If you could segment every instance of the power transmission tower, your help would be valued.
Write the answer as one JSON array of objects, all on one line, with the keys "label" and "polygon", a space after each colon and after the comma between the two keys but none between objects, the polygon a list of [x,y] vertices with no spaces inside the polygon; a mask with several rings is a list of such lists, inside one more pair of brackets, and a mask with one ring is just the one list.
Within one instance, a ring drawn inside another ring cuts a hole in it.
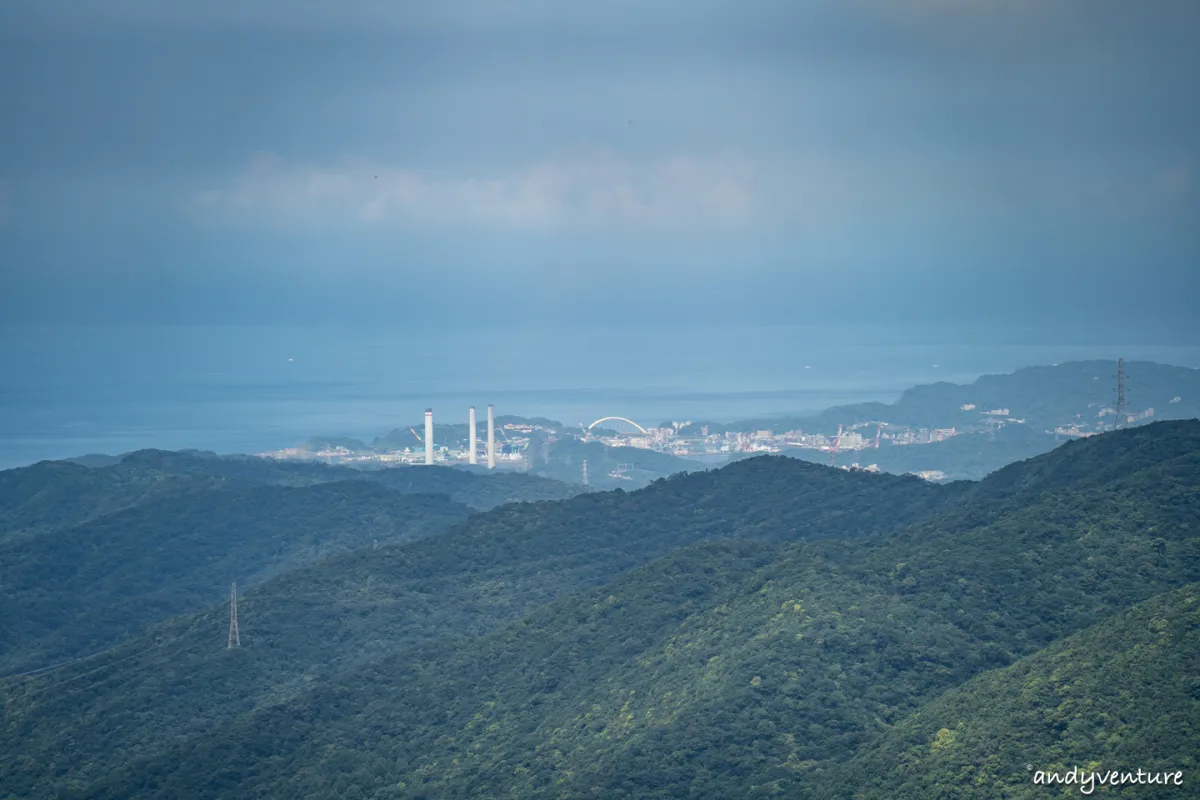
[{"label": "power transmission tower", "polygon": [[1125,394],[1125,381],[1126,375],[1123,365],[1123,358],[1119,358],[1116,379],[1116,399],[1115,408],[1116,418],[1114,422],[1114,430],[1125,425],[1127,406]]},{"label": "power transmission tower", "polygon": [[589,485],[588,468],[588,463],[585,458],[582,463],[582,483],[585,487]]},{"label": "power transmission tower", "polygon": [[236,583],[232,583],[230,593],[230,623],[227,649],[231,649],[235,647],[240,647],[240,639],[237,616],[237,606]]}]

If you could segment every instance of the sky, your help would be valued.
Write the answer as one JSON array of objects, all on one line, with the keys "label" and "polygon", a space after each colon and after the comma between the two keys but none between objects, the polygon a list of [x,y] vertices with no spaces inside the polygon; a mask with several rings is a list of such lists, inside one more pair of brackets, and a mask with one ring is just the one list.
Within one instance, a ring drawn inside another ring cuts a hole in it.
[{"label": "sky", "polygon": [[139,0],[5,0],[0,15],[0,325],[140,324],[542,325],[548,328],[629,323],[842,324],[989,326],[999,331],[1056,324],[1088,337],[1147,335],[1200,343],[1200,14],[1192,0],[846,0],[836,3],[611,0],[603,3],[218,0],[189,4]]}]

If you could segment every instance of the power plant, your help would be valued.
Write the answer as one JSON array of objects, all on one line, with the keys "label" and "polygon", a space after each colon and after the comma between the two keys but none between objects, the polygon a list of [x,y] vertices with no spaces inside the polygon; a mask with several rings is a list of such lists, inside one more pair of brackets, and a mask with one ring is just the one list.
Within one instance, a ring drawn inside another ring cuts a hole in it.
[{"label": "power plant", "polygon": [[494,469],[495,465],[495,418],[493,405],[489,403],[487,411],[487,465],[488,469]]},{"label": "power plant", "polygon": [[471,406],[469,410],[469,464],[473,465],[477,465],[477,441],[476,418],[476,410],[475,406]]},{"label": "power plant", "polygon": [[425,465],[432,465],[434,462],[434,457],[433,440],[434,436],[433,423],[433,416],[432,409],[428,408],[425,412],[425,434],[424,438],[425,458]]},{"label": "power plant", "polygon": [[[429,465],[434,465],[434,440],[433,413],[431,408],[427,408],[425,412],[425,436],[421,437],[410,427],[413,434],[424,446],[424,464]],[[478,441],[476,407],[471,405],[468,412],[468,437],[469,441],[468,458],[468,463],[472,465],[478,465]],[[487,416],[487,465],[489,469],[494,469],[496,460],[495,443],[495,417],[493,405],[489,404]]]}]

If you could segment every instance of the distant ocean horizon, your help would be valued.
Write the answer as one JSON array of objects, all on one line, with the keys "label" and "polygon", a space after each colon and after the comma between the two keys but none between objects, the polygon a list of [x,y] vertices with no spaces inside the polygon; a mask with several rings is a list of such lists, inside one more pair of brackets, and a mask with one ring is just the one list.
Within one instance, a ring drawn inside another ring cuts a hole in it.
[{"label": "distant ocean horizon", "polygon": [[788,327],[620,327],[551,332],[528,329],[457,330],[181,326],[177,327],[0,328],[0,469],[93,453],[117,454],[148,447],[253,453],[290,447],[317,435],[351,436],[368,441],[395,428],[420,422],[425,408],[433,407],[436,423],[466,421],[467,407],[495,404],[497,414],[551,418],[570,425],[616,414],[649,426],[669,420],[731,420],[813,413],[835,405],[867,401],[894,402],[907,387],[941,381],[968,383],[985,374],[1010,372],[1023,366],[1120,357],[1193,367],[1200,366],[1200,345],[1031,344],[1032,336],[972,340],[949,333],[902,337],[885,329]]}]

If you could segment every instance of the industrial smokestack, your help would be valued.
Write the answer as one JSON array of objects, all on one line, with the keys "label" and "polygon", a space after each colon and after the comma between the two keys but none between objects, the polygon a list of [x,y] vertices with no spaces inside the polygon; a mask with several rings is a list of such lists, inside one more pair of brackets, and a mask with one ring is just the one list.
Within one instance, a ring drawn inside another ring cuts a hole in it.
[{"label": "industrial smokestack", "polygon": [[477,440],[476,417],[476,408],[472,405],[469,410],[469,464],[473,465],[477,465]]},{"label": "industrial smokestack", "polygon": [[425,465],[433,465],[433,460],[434,448],[433,441],[434,436],[433,429],[433,418],[432,409],[426,409],[425,414]]},{"label": "industrial smokestack", "polygon": [[494,429],[495,425],[494,408],[492,404],[489,404],[487,418],[487,467],[492,470],[495,466],[495,446]]}]

